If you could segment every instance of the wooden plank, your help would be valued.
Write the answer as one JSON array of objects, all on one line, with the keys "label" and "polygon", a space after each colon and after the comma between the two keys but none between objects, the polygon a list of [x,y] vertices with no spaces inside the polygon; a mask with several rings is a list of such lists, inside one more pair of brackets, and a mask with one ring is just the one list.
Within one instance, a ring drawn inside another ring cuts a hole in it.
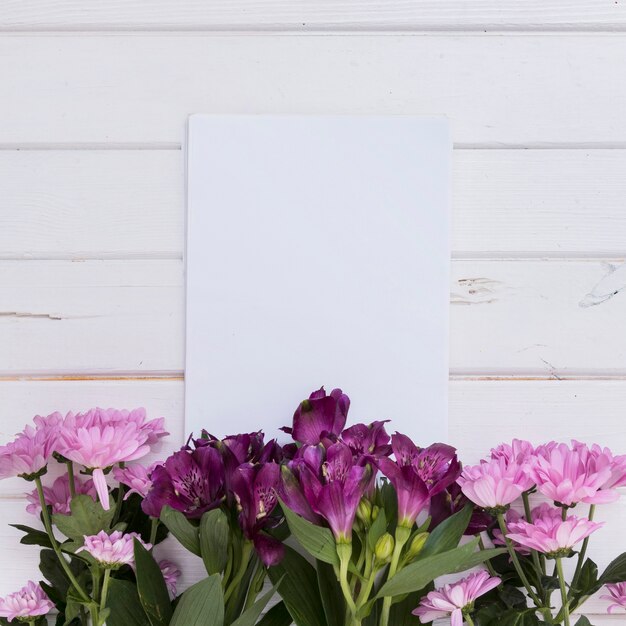
[{"label": "wooden plank", "polygon": [[89,0],[5,0],[0,9],[0,27],[5,30],[78,30],[155,29],[216,30],[235,29],[258,30],[349,30],[372,29],[427,30],[543,29],[610,30],[623,28],[626,18],[624,6],[611,0],[590,1],[554,0],[505,0],[499,3],[489,1],[449,0],[443,3],[432,0],[417,0],[409,3],[398,0],[383,2],[379,0],[305,0],[296,4],[283,0],[261,2],[249,0],[214,1],[210,3],[194,0],[175,2],[171,0],[115,0],[105,3]]},{"label": "wooden plank", "polygon": [[[166,258],[182,258],[184,221],[184,153],[179,150],[0,150],[0,169],[5,174],[0,180],[0,256],[5,259]],[[455,256],[482,254],[492,256],[522,255],[573,256],[587,254],[595,257],[626,255],[626,212],[622,203],[626,193],[626,150],[456,150],[454,156],[452,244]]]},{"label": "wooden plank", "polygon": [[[184,320],[183,267],[180,260],[107,261],[0,261],[0,351],[3,355],[0,374],[39,373],[163,373],[183,371]],[[453,374],[508,374],[566,376],[625,374],[626,334],[616,331],[615,323],[626,315],[626,301],[622,292],[626,284],[626,264],[616,266],[600,261],[510,261],[458,260],[452,263],[451,308],[451,370]]]},{"label": "wooden plank", "polygon": [[618,36],[537,35],[503,36],[419,35],[205,35],[147,34],[143,36],[113,35],[8,35],[0,37],[0,58],[10,61],[0,64],[0,79],[4,96],[0,101],[0,135],[3,145],[86,142],[111,144],[134,142],[181,142],[189,113],[228,113],[445,114],[451,118],[453,137],[458,144],[500,146],[504,145],[623,145],[626,140],[626,85],[622,79],[622,68],[626,62],[626,39]]},{"label": "wooden plank", "polygon": [[[589,442],[609,443],[616,453],[626,450],[626,431],[622,408],[626,399],[626,380],[602,381],[598,380],[546,381],[511,380],[503,381],[452,380],[450,386],[450,439],[459,446],[462,459],[472,463],[485,453],[489,446],[522,434],[537,443],[552,438],[563,440],[573,437]],[[0,406],[1,442],[5,441],[8,434],[17,430],[35,413],[47,413],[54,410],[84,409],[97,403],[119,407],[146,406],[150,415],[165,415],[172,435],[168,450],[182,441],[183,380],[48,381],[24,380],[0,382],[0,392],[3,402]],[[618,551],[626,549],[626,544],[621,540],[616,546],[615,531],[626,514],[626,500],[622,499],[617,505],[600,508],[600,519],[606,519],[607,525],[591,544],[591,555],[603,567]],[[3,525],[0,529],[0,554],[16,557],[15,562],[19,564],[16,575],[8,582],[0,576],[0,595],[12,590],[16,580],[22,581],[35,576],[35,550],[16,545],[20,534]],[[23,504],[13,496],[23,490],[23,482],[3,481],[0,485],[0,498],[5,522],[34,523],[34,519],[23,512]],[[201,574],[201,566],[197,559],[186,556],[176,547],[168,547],[168,556],[183,564],[188,574],[185,584],[189,584]],[[594,599],[589,606],[589,612],[603,612],[606,603]]]}]

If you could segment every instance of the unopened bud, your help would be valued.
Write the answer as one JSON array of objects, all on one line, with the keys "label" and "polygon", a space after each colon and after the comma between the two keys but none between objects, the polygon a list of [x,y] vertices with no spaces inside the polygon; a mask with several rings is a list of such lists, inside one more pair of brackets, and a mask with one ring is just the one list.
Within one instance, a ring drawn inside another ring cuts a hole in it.
[{"label": "unopened bud", "polygon": [[377,560],[381,563],[385,563],[390,562],[394,550],[395,544],[394,539],[390,533],[384,533],[376,542],[374,553]]},{"label": "unopened bud", "polygon": [[372,513],[371,518],[372,516],[372,521],[374,521],[377,519],[380,509],[381,508],[376,505],[374,505],[372,509]]},{"label": "unopened bud", "polygon": [[407,551],[406,555],[409,560],[416,558],[420,554],[429,535],[429,532],[423,532],[415,535],[412,540]]},{"label": "unopened bud", "polygon": [[372,505],[368,499],[362,498],[358,506],[357,513],[357,518],[362,522],[365,527],[369,527],[371,523],[372,519]]}]

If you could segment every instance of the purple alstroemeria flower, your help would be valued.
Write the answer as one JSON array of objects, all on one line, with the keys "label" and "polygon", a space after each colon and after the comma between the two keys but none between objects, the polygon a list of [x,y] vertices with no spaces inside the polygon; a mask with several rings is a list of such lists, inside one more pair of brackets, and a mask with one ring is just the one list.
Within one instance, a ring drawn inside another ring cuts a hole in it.
[{"label": "purple alstroemeria flower", "polygon": [[300,478],[305,496],[314,512],[326,519],[338,543],[350,543],[352,539],[352,529],[359,503],[369,482],[372,470],[369,465],[364,466],[355,464],[350,448],[342,442],[338,442],[323,450],[325,459],[315,471],[309,462],[300,465]]},{"label": "purple alstroemeria flower", "polygon": [[204,446],[192,450],[186,447],[171,455],[164,464],[156,467],[150,475],[152,485],[142,504],[143,512],[152,517],[160,517],[163,506],[168,505],[174,509],[183,512],[187,518],[199,519],[203,513],[221,505],[225,497],[225,473],[223,459],[217,450],[209,446]]},{"label": "purple alstroemeria flower", "polygon": [[323,387],[311,394],[309,398],[300,403],[294,414],[292,428],[284,427],[284,431],[290,433],[295,441],[307,445],[316,445],[326,437],[334,441],[344,428],[350,404],[348,396],[342,393],[341,389],[335,389],[327,396]]},{"label": "purple alstroemeria flower", "polygon": [[[453,483],[443,491],[441,491],[431,498],[429,513],[431,517],[431,522],[429,530],[432,530],[446,519],[455,513],[463,509],[470,501],[462,492],[460,487],[457,483]],[[474,505],[472,516],[465,534],[472,535],[477,534],[490,528],[494,523],[494,518],[482,509]]]},{"label": "purple alstroemeria flower", "polygon": [[369,424],[360,423],[352,426],[344,430],[341,434],[341,439],[351,450],[354,456],[362,459],[373,460],[382,456],[387,456],[391,453],[390,436],[386,431],[384,426],[389,420],[375,421]]},{"label": "purple alstroemeria flower", "polygon": [[275,565],[282,560],[284,553],[284,547],[280,541],[263,532],[263,529],[276,525],[279,520],[271,516],[278,501],[277,493],[280,480],[280,466],[276,463],[270,462],[263,465],[247,463],[240,465],[232,475],[232,487],[239,513],[239,520],[244,536],[253,542],[256,550],[264,564],[268,567]]}]

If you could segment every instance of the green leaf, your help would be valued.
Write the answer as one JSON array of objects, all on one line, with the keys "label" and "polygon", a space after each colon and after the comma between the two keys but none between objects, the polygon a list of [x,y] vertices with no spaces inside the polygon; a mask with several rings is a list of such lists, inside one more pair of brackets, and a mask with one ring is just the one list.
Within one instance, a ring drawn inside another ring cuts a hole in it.
[{"label": "green leaf", "polygon": [[43,547],[52,548],[52,545],[46,532],[23,525],[19,524],[11,524],[9,525],[25,533],[25,535],[21,538],[20,543],[26,545],[38,545]]},{"label": "green leaf", "polygon": [[344,626],[344,619],[346,608],[344,597],[336,577],[334,569],[330,564],[317,560],[316,564],[318,587],[328,626]]},{"label": "green leaf", "polygon": [[258,623],[257,626],[291,626],[293,622],[292,618],[282,601],[269,610]]},{"label": "green leaf", "polygon": [[626,580],[626,553],[622,553],[609,564],[599,579],[598,582],[602,585],[609,583],[617,583]]},{"label": "green leaf", "polygon": [[106,512],[98,501],[94,501],[89,495],[77,495],[72,500],[70,505],[71,515],[53,514],[52,520],[62,534],[71,539],[82,541],[84,535],[94,535],[103,530],[109,530],[115,513],[114,506]]},{"label": "green leaf", "polygon": [[135,538],[134,543],[134,555],[136,567],[137,591],[143,608],[152,626],[167,626],[172,616],[172,610],[167,587],[160,568],[150,552]]},{"label": "green leaf", "polygon": [[330,530],[313,524],[301,517],[291,510],[281,500],[281,505],[290,529],[292,533],[306,551],[316,558],[332,565],[339,565],[339,561],[336,550],[336,544],[333,536]]},{"label": "green leaf", "polygon": [[428,537],[420,554],[420,560],[432,555],[448,551],[458,546],[463,535],[466,530],[472,515],[473,505],[469,504],[460,511],[456,513],[437,526]]},{"label": "green leaf", "polygon": [[[64,597],[67,595],[70,589],[70,582],[55,553],[53,550],[45,549],[40,551],[40,559],[39,568],[44,578],[48,580],[54,589]],[[77,578],[86,570],[86,566],[80,561],[76,559],[72,559],[70,563],[70,569]]]},{"label": "green leaf", "polygon": [[271,581],[275,585],[282,580],[279,590],[279,594],[297,626],[327,626],[325,614],[318,587],[316,571],[308,561],[289,546],[285,546],[285,556],[279,564],[268,569],[268,573]]},{"label": "green leaf", "polygon": [[107,598],[107,607],[111,611],[107,619],[106,626],[150,626],[150,622],[143,609],[141,604],[134,584],[128,581],[112,578],[109,584],[109,592]]},{"label": "green leaf", "polygon": [[223,572],[226,566],[228,559],[229,526],[227,517],[223,511],[219,509],[214,509],[203,514],[200,522],[199,533],[199,542],[201,554],[207,573],[210,575]]},{"label": "green leaf", "polygon": [[376,597],[395,596],[420,590],[436,578],[448,574],[465,570],[489,559],[490,551],[475,552],[478,542],[478,537],[467,544],[439,554],[432,555],[409,564],[398,572],[382,586]]},{"label": "green leaf", "polygon": [[224,602],[220,576],[216,574],[208,577],[195,584],[185,591],[179,601],[169,626],[223,626],[224,616]]},{"label": "green leaf", "polygon": [[254,626],[257,622],[258,619],[270,600],[274,595],[281,582],[280,581],[275,585],[265,594],[258,600],[237,619],[230,626]]},{"label": "green leaf", "polygon": [[196,555],[201,557],[201,553],[198,528],[189,522],[181,512],[177,511],[166,505],[163,507],[160,518],[167,528],[186,549]]},{"label": "green leaf", "polygon": [[387,531],[387,522],[384,510],[380,509],[377,517],[371,526],[367,534],[367,540],[370,550],[374,551],[377,540]]},{"label": "green leaf", "polygon": [[421,626],[421,623],[418,617],[412,614],[412,612],[419,604],[421,599],[424,594],[420,591],[409,594],[401,601],[392,605],[390,612],[390,616],[389,623],[395,626]]},{"label": "green leaf", "polygon": [[507,549],[503,548],[495,548],[491,549],[487,549],[475,552],[469,556],[454,569],[451,573],[463,572],[479,565],[486,561],[505,553]]},{"label": "green leaf", "polygon": [[593,626],[589,620],[586,616],[581,616],[577,621],[575,626]]}]

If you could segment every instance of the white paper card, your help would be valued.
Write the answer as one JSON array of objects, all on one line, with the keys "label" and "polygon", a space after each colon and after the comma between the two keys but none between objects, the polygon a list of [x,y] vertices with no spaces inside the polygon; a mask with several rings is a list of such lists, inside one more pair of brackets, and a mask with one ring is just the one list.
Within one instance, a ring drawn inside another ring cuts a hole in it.
[{"label": "white paper card", "polygon": [[313,389],[341,387],[352,400],[348,423],[391,418],[390,429],[406,432],[422,445],[447,438],[449,262],[449,212],[451,147],[446,119],[416,117],[280,116],[192,116],[189,120],[188,149],[186,432],[207,428],[217,436],[261,429],[273,437],[278,427],[290,424],[295,408]]}]

